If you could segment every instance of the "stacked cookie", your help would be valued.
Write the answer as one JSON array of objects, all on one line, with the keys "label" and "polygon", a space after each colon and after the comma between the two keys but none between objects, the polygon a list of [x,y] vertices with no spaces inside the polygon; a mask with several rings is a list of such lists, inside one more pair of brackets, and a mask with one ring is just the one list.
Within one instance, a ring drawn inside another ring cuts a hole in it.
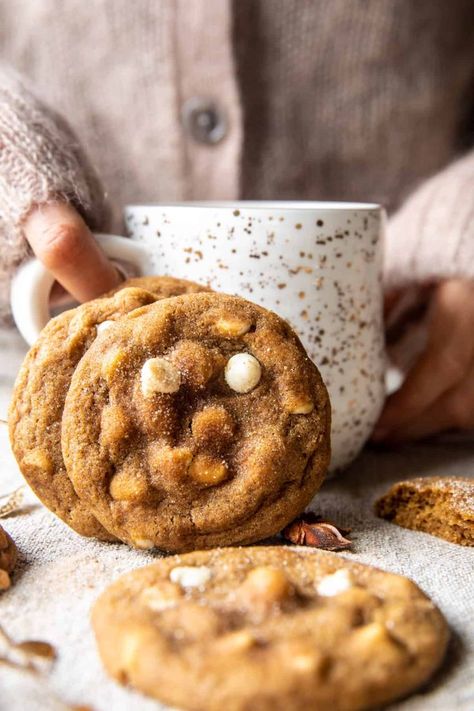
[{"label": "stacked cookie", "polygon": [[79,533],[107,540],[120,539],[135,547],[178,551],[259,540],[277,532],[306,506],[322,482],[328,463],[330,414],[328,396],[318,372],[288,324],[273,313],[239,298],[209,292],[196,284],[168,278],[152,277],[131,281],[119,291],[62,314],[48,324],[26,358],[17,380],[9,417],[11,444],[21,470],[41,501]]}]

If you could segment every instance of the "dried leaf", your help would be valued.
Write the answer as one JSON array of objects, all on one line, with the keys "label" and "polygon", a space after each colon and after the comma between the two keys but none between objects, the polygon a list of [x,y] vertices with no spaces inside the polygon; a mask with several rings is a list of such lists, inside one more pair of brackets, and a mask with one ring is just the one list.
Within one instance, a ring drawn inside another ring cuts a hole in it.
[{"label": "dried leaf", "polygon": [[[24,666],[13,660],[0,655],[0,667],[5,667],[10,669],[16,674],[23,675],[29,692],[37,694],[36,701],[40,703],[42,708],[53,708],[58,711],[94,711],[93,707],[81,705],[72,705],[64,701],[54,693],[49,684],[48,677],[39,669],[31,665]],[[39,708],[38,703],[34,708]]]},{"label": "dried leaf", "polygon": [[331,551],[343,550],[351,547],[353,542],[345,537],[350,531],[339,528],[332,523],[324,520],[312,512],[307,512],[298,517],[285,528],[282,533],[283,537],[293,543],[299,545],[308,546]]},{"label": "dried leaf", "polygon": [[52,645],[46,642],[35,640],[27,640],[17,643],[8,636],[0,625],[0,662],[21,670],[29,671],[35,673],[41,673],[48,670],[56,659],[56,651]]},{"label": "dried leaf", "polygon": [[27,640],[15,645],[15,649],[19,650],[27,656],[30,657],[37,657],[52,661],[56,659],[57,655],[56,651],[52,645],[46,642],[34,640]]},{"label": "dried leaf", "polygon": [[23,502],[25,491],[25,484],[14,490],[14,491],[4,495],[0,496],[0,501],[6,500],[0,506],[0,518],[5,517],[12,513],[17,511],[21,506]]}]

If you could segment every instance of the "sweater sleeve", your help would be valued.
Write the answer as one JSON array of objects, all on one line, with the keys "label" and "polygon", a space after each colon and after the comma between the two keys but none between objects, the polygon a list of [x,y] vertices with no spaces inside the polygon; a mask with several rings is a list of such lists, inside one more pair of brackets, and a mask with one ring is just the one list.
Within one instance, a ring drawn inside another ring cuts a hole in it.
[{"label": "sweater sleeve", "polygon": [[27,85],[24,78],[5,65],[0,64],[0,319],[8,314],[8,288],[11,275],[15,268],[29,252],[29,248],[22,234],[21,222],[33,205],[59,199],[72,203],[82,215],[91,228],[106,227],[107,212],[102,188],[98,179],[71,129],[62,118],[38,99]]},{"label": "sweater sleeve", "polygon": [[474,151],[471,151],[425,182],[412,194],[388,222],[385,262],[385,283],[388,290],[411,286],[416,286],[446,278],[461,277],[474,278]]}]

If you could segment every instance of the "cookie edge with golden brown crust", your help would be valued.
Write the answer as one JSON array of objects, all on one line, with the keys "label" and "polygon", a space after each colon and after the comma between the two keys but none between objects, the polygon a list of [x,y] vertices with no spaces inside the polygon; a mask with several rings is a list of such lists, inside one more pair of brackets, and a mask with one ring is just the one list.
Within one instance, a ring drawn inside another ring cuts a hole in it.
[{"label": "cookie edge with golden brown crust", "polygon": [[[105,293],[101,298],[112,296],[123,289],[132,287],[144,289],[154,294],[161,295],[165,298],[186,293],[196,293],[213,291],[210,287],[185,279],[178,278],[167,275],[145,275],[143,276],[129,278],[113,289]],[[177,289],[176,293],[170,293]]]}]

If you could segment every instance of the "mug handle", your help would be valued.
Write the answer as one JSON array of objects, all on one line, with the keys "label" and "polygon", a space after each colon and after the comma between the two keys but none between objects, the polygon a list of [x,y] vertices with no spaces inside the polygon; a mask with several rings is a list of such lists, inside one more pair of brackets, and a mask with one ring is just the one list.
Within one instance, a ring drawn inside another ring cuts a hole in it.
[{"label": "mug handle", "polygon": [[[50,291],[55,280],[52,274],[48,272],[39,260],[33,258],[22,265],[12,279],[10,297],[13,317],[19,331],[30,347],[34,343],[42,329],[50,319],[49,301]],[[149,267],[149,258],[144,246],[127,238],[111,235],[96,233],[95,237],[103,250],[110,258],[124,261],[132,264],[140,275],[146,274]]]}]

